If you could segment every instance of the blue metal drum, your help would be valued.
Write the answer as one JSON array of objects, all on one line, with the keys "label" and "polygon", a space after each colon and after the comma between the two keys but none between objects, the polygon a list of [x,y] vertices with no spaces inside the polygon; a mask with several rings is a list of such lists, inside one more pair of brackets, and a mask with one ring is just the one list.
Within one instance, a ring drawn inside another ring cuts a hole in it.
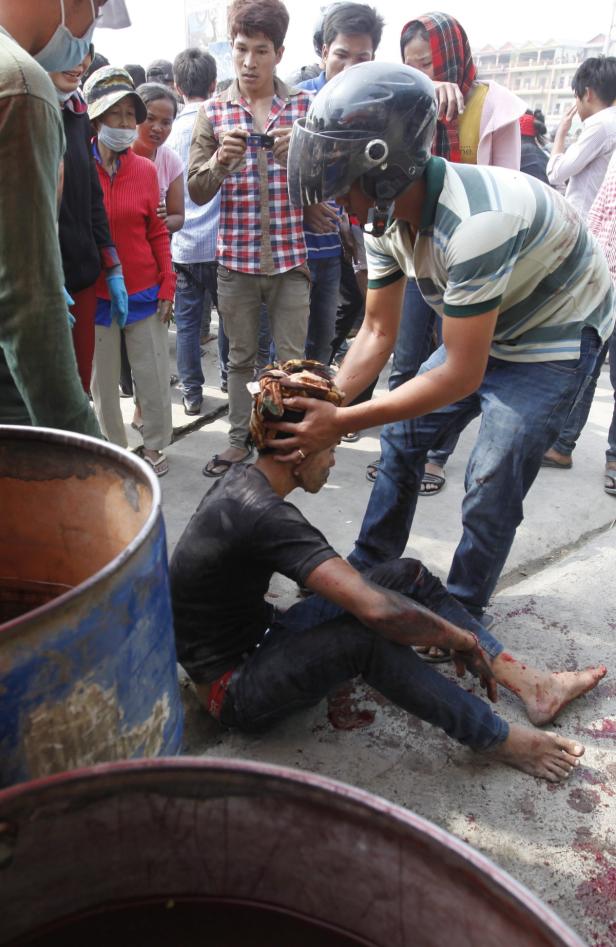
[{"label": "blue metal drum", "polygon": [[48,429],[0,426],[0,786],[94,763],[136,757],[176,754],[180,750],[183,719],[177,679],[165,536],[158,480],[142,461],[122,449],[95,439]]}]

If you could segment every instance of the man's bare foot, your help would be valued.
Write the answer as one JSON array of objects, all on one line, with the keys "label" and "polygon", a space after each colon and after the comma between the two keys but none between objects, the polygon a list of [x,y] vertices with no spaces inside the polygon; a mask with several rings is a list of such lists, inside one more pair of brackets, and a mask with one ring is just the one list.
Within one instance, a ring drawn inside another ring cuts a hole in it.
[{"label": "man's bare foot", "polygon": [[602,665],[575,672],[558,672],[554,673],[538,670],[521,663],[503,651],[491,664],[497,682],[519,696],[523,703],[529,720],[536,726],[541,726],[553,721],[562,710],[572,701],[594,688],[607,672],[606,667]]},{"label": "man's bare foot", "polygon": [[529,728],[511,724],[509,734],[506,740],[495,748],[485,751],[487,755],[532,776],[554,783],[564,781],[579,764],[579,759],[585,752],[584,747],[580,744],[551,732],[536,731]]}]

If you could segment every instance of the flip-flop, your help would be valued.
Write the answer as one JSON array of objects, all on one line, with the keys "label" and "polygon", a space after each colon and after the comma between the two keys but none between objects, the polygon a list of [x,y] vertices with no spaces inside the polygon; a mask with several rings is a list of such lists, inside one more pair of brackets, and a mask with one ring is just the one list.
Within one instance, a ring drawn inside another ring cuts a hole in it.
[{"label": "flip-flop", "polygon": [[616,469],[608,468],[604,474],[604,489],[607,494],[612,495],[616,495]]},{"label": "flip-flop", "polygon": [[572,465],[572,461],[570,459],[569,463],[564,463],[556,461],[544,455],[541,461],[541,467],[558,469],[565,470],[571,469]]},{"label": "flip-flop", "polygon": [[378,458],[375,462],[368,464],[366,468],[366,478],[369,482],[374,483],[376,479],[382,458]]},{"label": "flip-flop", "polygon": [[[419,490],[419,495],[425,497],[435,495],[441,491],[445,485],[446,481],[445,477],[440,475],[429,473],[424,473]],[[427,489],[428,485],[432,485],[434,489]]]},{"label": "flip-flop", "polygon": [[161,477],[167,474],[169,470],[168,459],[162,452],[156,461],[152,460],[148,455],[143,454],[142,459],[151,466],[157,477]]},{"label": "flip-flop", "polygon": [[440,653],[436,655],[431,655],[428,653],[420,652],[414,647],[415,652],[420,659],[427,663],[437,664],[450,662],[452,659],[450,652],[441,651],[439,648]]},{"label": "flip-flop", "polygon": [[361,432],[350,432],[341,436],[341,442],[352,443],[357,442],[361,436]]},{"label": "flip-flop", "polygon": [[[205,477],[217,479],[226,474],[230,467],[237,463],[242,463],[248,460],[252,455],[252,450],[249,449],[245,456],[236,461],[231,461],[220,457],[216,455],[203,467],[202,472]],[[216,468],[223,468],[217,471]]]}]

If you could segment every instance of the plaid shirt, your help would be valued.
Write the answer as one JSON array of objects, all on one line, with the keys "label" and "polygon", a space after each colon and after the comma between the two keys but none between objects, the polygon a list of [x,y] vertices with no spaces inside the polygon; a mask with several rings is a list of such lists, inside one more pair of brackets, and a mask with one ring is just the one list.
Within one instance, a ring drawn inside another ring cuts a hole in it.
[{"label": "plaid shirt", "polygon": [[610,160],[603,182],[597,194],[590,210],[587,222],[589,230],[596,238],[605,254],[613,284],[616,288],[616,152]]},{"label": "plaid shirt", "polygon": [[[402,35],[411,23],[420,22],[427,32],[432,55],[433,79],[437,82],[448,82],[456,84],[465,98],[477,76],[467,35],[457,20],[447,14],[431,13],[410,21],[403,27]],[[461,159],[459,137],[458,118],[449,121],[438,121],[432,152],[436,155],[458,163]]]},{"label": "plaid shirt", "polygon": [[[197,118],[190,152],[188,178],[191,197],[199,203],[209,201],[219,189],[221,197],[217,256],[218,262],[232,270],[252,274],[274,275],[305,264],[307,254],[303,230],[303,211],[291,206],[288,194],[286,169],[275,163],[271,150],[249,147],[239,168],[230,172],[219,163],[216,155],[222,135],[233,127],[242,126],[253,132],[253,116],[235,81],[229,89],[204,103]],[[268,134],[272,128],[292,126],[293,122],[305,116],[312,98],[309,93],[287,86],[275,77],[275,93],[264,131]]]}]

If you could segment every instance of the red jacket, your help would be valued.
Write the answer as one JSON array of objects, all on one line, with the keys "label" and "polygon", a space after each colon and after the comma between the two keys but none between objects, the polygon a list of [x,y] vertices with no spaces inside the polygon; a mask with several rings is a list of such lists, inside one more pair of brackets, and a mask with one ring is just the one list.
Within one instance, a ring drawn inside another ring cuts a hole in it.
[{"label": "red jacket", "polygon": [[[112,179],[98,161],[96,162],[112,237],[120,259],[127,291],[129,296],[160,284],[158,299],[174,300],[176,278],[172,264],[169,234],[163,221],[157,215],[156,210],[160,200],[160,192],[155,165],[148,159],[138,156],[130,149],[120,155],[118,169]],[[110,299],[104,273],[96,282],[96,293],[99,298]]]}]

